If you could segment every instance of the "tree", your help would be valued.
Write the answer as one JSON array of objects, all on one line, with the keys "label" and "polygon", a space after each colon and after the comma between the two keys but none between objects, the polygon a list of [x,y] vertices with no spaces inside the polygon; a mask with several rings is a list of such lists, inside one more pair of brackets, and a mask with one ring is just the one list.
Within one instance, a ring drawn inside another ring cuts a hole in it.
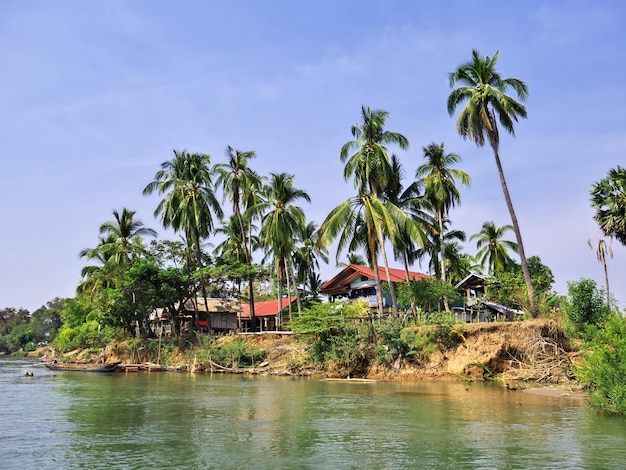
[{"label": "tree", "polygon": [[[605,278],[606,293],[607,305],[610,309],[610,298],[609,281],[607,265],[607,255],[613,258],[613,252],[611,244],[607,244],[607,243],[604,239],[600,238],[597,242],[596,249],[596,254],[598,261],[602,264],[604,272]],[[592,238],[588,239],[588,244],[593,250]]]},{"label": "tree", "polygon": [[[398,239],[398,228],[402,226],[416,239],[420,237],[420,230],[409,217],[391,202],[381,200],[381,196],[392,178],[392,169],[386,145],[393,144],[397,145],[402,149],[408,149],[409,144],[408,139],[401,134],[384,130],[385,121],[390,113],[383,111],[375,111],[362,106],[362,123],[352,125],[351,132],[354,139],[344,144],[340,152],[340,159],[344,164],[344,179],[353,178],[357,196],[344,201],[332,211],[320,227],[321,238],[324,244],[329,243],[341,234],[339,249],[346,245],[349,240],[354,241],[359,230],[364,227],[366,231],[366,248],[370,257],[370,263],[375,275],[379,313],[382,313],[381,283],[378,268],[377,255],[379,251],[382,255],[387,278],[391,280],[385,246],[385,233],[392,241]],[[394,314],[398,315],[394,286],[390,282],[390,292]]]},{"label": "tree", "polygon": [[104,222],[100,227],[101,240],[106,241],[98,248],[103,252],[108,254],[107,262],[122,266],[127,266],[131,263],[132,259],[143,251],[142,237],[147,236],[151,236],[156,237],[157,233],[155,230],[145,227],[143,222],[135,217],[136,212],[123,208],[121,215],[117,210],[113,210],[114,220]]},{"label": "tree", "polygon": [[94,248],[85,249],[80,252],[80,257],[97,261],[97,264],[85,266],[81,272],[83,280],[77,288],[77,292],[88,294],[92,300],[103,289],[115,287],[117,281],[129,267],[133,261],[146,251],[143,242],[143,236],[156,236],[156,231],[150,228],[145,227],[143,222],[135,217],[135,212],[124,208],[121,213],[115,210],[113,211],[114,219],[103,223],[100,227],[99,244]]},{"label": "tree", "polygon": [[402,181],[404,177],[404,170],[396,155],[392,155],[391,164],[391,176],[383,194],[385,199],[409,215],[415,224],[420,227],[423,234],[418,241],[413,239],[401,225],[397,232],[397,238],[393,240],[394,256],[395,260],[402,259],[404,265],[406,282],[410,279],[409,268],[418,258],[417,254],[420,249],[418,245],[423,247],[428,242],[427,233],[432,232],[433,223],[431,203],[421,193],[423,189],[423,181],[419,180],[413,181],[405,188]]},{"label": "tree", "polygon": [[[248,160],[257,156],[254,151],[243,152],[228,146],[226,151],[228,162],[214,165],[217,175],[216,186],[223,186],[224,198],[228,197],[232,204],[233,213],[238,222],[240,232],[239,237],[234,238],[234,231],[231,240],[241,240],[243,258],[237,259],[252,266],[252,255],[253,247],[246,242],[246,238],[252,236],[246,230],[252,227],[245,222],[241,205],[250,201],[246,196],[252,189],[257,182],[256,174],[248,168]],[[254,303],[254,296],[253,281],[248,279],[248,292],[250,311],[250,319],[254,328],[256,321]]]},{"label": "tree", "polygon": [[322,246],[318,238],[317,226],[313,221],[299,227],[296,239],[297,243],[294,253],[294,260],[298,275],[302,284],[302,291],[307,292],[307,282],[309,282],[309,292],[313,292],[313,287],[310,282],[316,281],[316,267],[319,271],[319,258],[328,264],[328,253],[326,248]]},{"label": "tree", "polygon": [[173,228],[175,232],[180,232],[184,233],[188,248],[195,252],[195,263],[188,263],[189,266],[194,265],[199,268],[203,266],[201,243],[211,234],[214,228],[213,215],[222,218],[223,212],[215,196],[214,187],[214,174],[211,164],[211,159],[209,155],[194,153],[188,153],[185,149],[181,152],[174,150],[174,158],[161,164],[161,169],[155,175],[154,180],[145,187],[143,194],[148,195],[155,191],[163,197],[154,212],[155,217],[159,217],[164,228]]},{"label": "tree", "polygon": [[476,240],[476,244],[478,251],[476,255],[477,260],[483,268],[487,268],[489,273],[492,274],[505,269],[513,261],[509,255],[509,250],[518,253],[518,247],[516,243],[512,241],[502,239],[507,231],[513,230],[512,225],[505,225],[498,228],[493,221],[484,223],[480,232],[472,235],[469,240]]},{"label": "tree", "polygon": [[591,205],[596,211],[594,218],[597,223],[604,234],[609,237],[615,237],[621,244],[626,245],[626,168],[622,167],[618,165],[616,169],[611,169],[606,177],[600,180],[594,184],[591,190]]},{"label": "tree", "polygon": [[[530,302],[531,315],[536,318],[538,310],[523,244],[521,232],[505,178],[499,154],[499,136],[498,121],[507,133],[515,136],[514,122],[527,117],[526,109],[520,102],[525,101],[528,95],[527,85],[521,80],[516,78],[502,78],[496,69],[499,51],[492,58],[482,57],[477,50],[473,50],[471,60],[461,65],[449,75],[451,88],[458,82],[461,86],[450,93],[447,102],[447,110],[451,116],[462,103],[468,102],[461,111],[457,120],[457,130],[461,137],[475,142],[478,147],[483,147],[487,141],[493,152],[504,196],[510,215],[516,237],[522,268]],[[510,88],[517,94],[519,101],[506,94]]]},{"label": "tree", "polygon": [[33,341],[40,342],[48,342],[53,340],[56,334],[57,330],[61,327],[62,323],[60,315],[64,305],[65,299],[55,298],[45,305],[36,310],[32,313],[30,322],[33,336]]},{"label": "tree", "polygon": [[276,174],[272,173],[264,194],[264,200],[251,207],[250,211],[255,214],[263,214],[259,236],[260,244],[266,249],[266,256],[271,254],[274,258],[278,283],[278,297],[279,311],[282,311],[282,282],[285,277],[289,283],[288,277],[290,266],[289,261],[294,245],[294,235],[300,226],[305,224],[305,215],[301,208],[294,204],[301,198],[310,203],[310,196],[304,191],[293,187],[293,176],[285,173]]},{"label": "tree", "polygon": [[457,181],[465,186],[469,186],[471,180],[469,175],[463,171],[451,166],[459,162],[461,158],[458,154],[445,152],[444,143],[438,144],[432,143],[423,149],[425,161],[416,171],[416,177],[423,179],[426,197],[432,205],[435,211],[438,225],[440,276],[441,281],[446,282],[444,235],[444,220],[450,209],[460,203],[460,193],[456,185]]}]

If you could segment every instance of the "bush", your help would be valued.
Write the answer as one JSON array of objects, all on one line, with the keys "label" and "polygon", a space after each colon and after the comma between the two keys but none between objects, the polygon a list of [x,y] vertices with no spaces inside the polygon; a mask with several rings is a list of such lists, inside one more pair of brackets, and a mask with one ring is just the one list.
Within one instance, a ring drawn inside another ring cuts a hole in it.
[{"label": "bush", "polygon": [[79,348],[100,348],[105,347],[108,343],[114,339],[115,331],[112,327],[101,327],[96,321],[92,320],[73,327],[68,323],[64,324],[58,331],[53,343],[55,347],[63,351],[67,351]]},{"label": "bush", "polygon": [[608,317],[610,313],[610,309],[606,304],[604,298],[604,291],[598,288],[595,281],[590,279],[582,279],[576,282],[568,282],[568,295],[563,306],[567,319],[575,331],[584,336],[589,331],[593,331],[594,327],[598,327],[602,325]]},{"label": "bush", "polygon": [[610,316],[606,322],[603,328],[597,329],[592,337],[585,345],[584,361],[578,368],[576,372],[581,383],[587,390],[591,399],[590,404],[594,407],[609,412],[619,414],[626,414],[626,319],[616,316]]}]

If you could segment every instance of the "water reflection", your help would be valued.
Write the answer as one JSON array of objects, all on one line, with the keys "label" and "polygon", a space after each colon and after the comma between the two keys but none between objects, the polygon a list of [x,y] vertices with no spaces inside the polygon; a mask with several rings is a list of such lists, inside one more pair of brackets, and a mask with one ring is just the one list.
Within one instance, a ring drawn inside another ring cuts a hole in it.
[{"label": "water reflection", "polygon": [[472,384],[468,390],[463,383],[346,383],[299,379],[195,375],[169,373],[101,374],[37,371],[33,381],[25,382],[15,366],[0,360],[0,397],[3,403],[16,403],[28,396],[25,406],[11,408],[5,415],[14,426],[1,430],[3,463],[11,464],[5,468],[52,468],[443,468],[619,468],[622,464],[621,448],[626,436],[625,420],[594,413],[581,401],[545,397],[510,391],[488,384]]}]

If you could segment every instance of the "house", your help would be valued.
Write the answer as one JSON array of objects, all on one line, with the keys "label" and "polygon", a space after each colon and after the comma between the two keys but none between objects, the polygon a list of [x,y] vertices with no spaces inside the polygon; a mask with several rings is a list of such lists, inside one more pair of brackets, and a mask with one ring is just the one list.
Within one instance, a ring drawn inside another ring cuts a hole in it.
[{"label": "house", "polygon": [[[261,331],[276,331],[280,328],[281,321],[278,302],[278,299],[256,302],[254,304],[255,316],[257,320],[257,326],[256,330]],[[249,303],[241,303],[241,310],[238,316],[239,326],[240,331],[248,332],[253,331],[252,322],[250,316],[250,307]],[[283,312],[292,304],[296,302],[296,296],[290,299],[284,298],[282,301]]]},{"label": "house", "polygon": [[488,300],[486,277],[481,275],[472,273],[467,276],[455,286],[463,297],[462,305],[454,306],[455,319],[458,321],[463,321],[468,323],[475,322],[501,320],[512,321],[516,316],[523,315],[523,311],[495,303]]},{"label": "house", "polygon": [[[241,310],[241,304],[236,299],[208,298],[199,298],[195,299],[189,299],[184,303],[184,307],[180,312],[178,318],[179,327],[181,332],[188,331],[196,329],[202,332],[215,331],[221,332],[233,330],[238,327],[238,316]],[[150,316],[150,320],[153,330],[157,336],[167,336],[171,334],[171,330],[170,319],[163,308],[157,308]],[[197,312],[197,324],[196,321],[196,310]]]},{"label": "house", "polygon": [[[330,280],[323,284],[318,293],[326,296],[329,302],[351,302],[357,299],[365,299],[372,308],[376,308],[377,304],[376,297],[376,287],[375,274],[372,268],[365,266],[350,264]],[[406,281],[406,271],[402,269],[389,268],[390,281],[394,283],[400,283]],[[421,273],[409,271],[409,279],[414,280],[419,280],[430,277],[428,275]],[[384,267],[379,267],[378,272],[381,281],[388,281]],[[386,295],[383,299],[383,306],[387,307],[391,305],[391,299]]]},{"label": "house", "polygon": [[197,329],[204,332],[213,331],[229,331],[238,328],[238,316],[241,311],[241,305],[239,301],[234,299],[212,298],[207,298],[205,303],[205,298],[196,298],[195,303],[193,299],[185,301],[185,308],[183,314],[187,316],[191,315],[193,319],[196,308],[198,313],[198,320]]}]

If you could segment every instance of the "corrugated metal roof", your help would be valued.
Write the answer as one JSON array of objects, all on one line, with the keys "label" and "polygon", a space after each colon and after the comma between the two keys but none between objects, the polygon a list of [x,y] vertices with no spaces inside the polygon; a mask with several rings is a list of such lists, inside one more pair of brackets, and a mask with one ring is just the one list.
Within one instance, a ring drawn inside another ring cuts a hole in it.
[{"label": "corrugated metal roof", "polygon": [[[265,317],[278,315],[278,298],[273,300],[263,301],[254,303],[255,309],[255,316],[260,317]],[[239,315],[240,319],[250,319],[250,308],[249,303],[241,303],[241,312]],[[291,299],[283,298],[282,303],[283,309],[288,308],[290,301],[293,303],[297,301],[296,297],[292,297]]]}]

